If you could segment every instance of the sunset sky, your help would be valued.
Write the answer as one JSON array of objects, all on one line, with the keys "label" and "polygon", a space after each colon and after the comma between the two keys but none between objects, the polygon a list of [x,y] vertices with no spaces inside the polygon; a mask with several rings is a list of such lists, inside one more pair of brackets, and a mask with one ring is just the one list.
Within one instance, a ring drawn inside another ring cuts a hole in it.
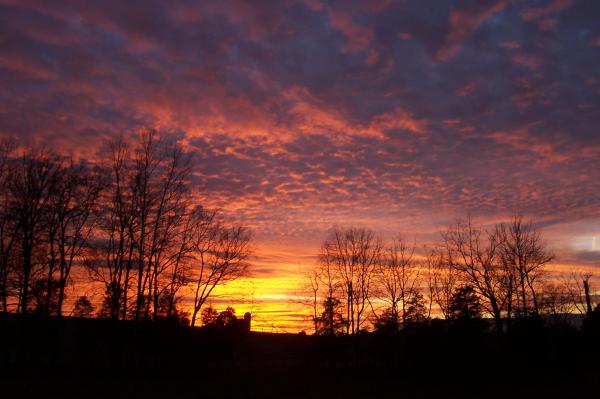
[{"label": "sunset sky", "polygon": [[436,241],[443,226],[469,213],[481,224],[497,223],[518,212],[537,222],[557,257],[554,268],[600,268],[600,2],[596,0],[486,1],[206,1],[54,1],[0,0],[0,134],[93,159],[104,141],[148,126],[177,137],[195,157],[194,182],[205,204],[223,208],[225,214],[250,226],[254,234],[254,277],[229,288],[222,302],[238,302],[241,312],[253,305],[259,326],[294,330],[303,309],[293,303],[300,287],[297,275],[315,263],[320,243],[332,225],[368,227],[386,237],[401,231],[422,246]]}]

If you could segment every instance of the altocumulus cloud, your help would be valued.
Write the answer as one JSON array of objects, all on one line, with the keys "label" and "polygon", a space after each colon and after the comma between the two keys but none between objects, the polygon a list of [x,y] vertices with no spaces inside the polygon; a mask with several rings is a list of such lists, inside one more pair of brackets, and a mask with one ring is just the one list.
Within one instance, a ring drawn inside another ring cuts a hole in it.
[{"label": "altocumulus cloud", "polygon": [[[179,135],[190,151],[197,153],[195,180],[210,203],[222,206],[254,227],[259,237],[315,238],[333,223],[357,223],[390,230],[402,227],[429,235],[449,219],[468,211],[491,222],[517,211],[554,225],[598,218],[600,209],[600,132],[600,69],[600,3],[592,0],[488,1],[351,2],[321,1],[225,1],[221,2],[97,1],[0,1],[0,133],[91,154],[109,137],[147,125]],[[590,263],[596,257],[582,254],[578,260]]]}]

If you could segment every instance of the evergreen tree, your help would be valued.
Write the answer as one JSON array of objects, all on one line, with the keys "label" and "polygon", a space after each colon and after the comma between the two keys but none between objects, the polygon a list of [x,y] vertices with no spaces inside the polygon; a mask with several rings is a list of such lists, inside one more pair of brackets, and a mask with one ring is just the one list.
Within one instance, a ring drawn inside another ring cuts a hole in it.
[{"label": "evergreen tree", "polygon": [[466,285],[456,289],[451,296],[449,310],[451,319],[466,320],[481,318],[482,310],[479,297],[472,286]]},{"label": "evergreen tree", "polygon": [[340,301],[337,298],[329,297],[325,299],[323,304],[324,310],[321,316],[317,320],[318,329],[316,334],[323,335],[336,335],[343,332],[346,325],[346,322],[342,316],[341,305]]}]

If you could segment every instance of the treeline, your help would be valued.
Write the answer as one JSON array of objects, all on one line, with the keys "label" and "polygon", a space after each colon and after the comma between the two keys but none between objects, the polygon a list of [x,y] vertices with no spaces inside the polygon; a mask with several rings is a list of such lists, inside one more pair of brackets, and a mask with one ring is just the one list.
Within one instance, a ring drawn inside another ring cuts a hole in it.
[{"label": "treeline", "polygon": [[549,274],[546,268],[554,258],[534,224],[517,215],[510,222],[498,224],[488,229],[474,225],[471,219],[458,222],[441,232],[439,242],[418,255],[416,243],[411,243],[401,234],[386,245],[372,230],[361,228],[334,228],[322,244],[317,265],[307,274],[306,279],[311,295],[310,303],[315,334],[327,335],[354,334],[369,330],[384,332],[396,332],[408,326],[425,323],[435,317],[450,320],[471,320],[486,317],[492,320],[498,333],[507,332],[514,321],[544,316],[555,321],[564,322],[573,314],[591,314],[593,306],[589,291],[591,274],[567,274],[556,277]]},{"label": "treeline", "polygon": [[[50,151],[20,146],[16,140],[4,140],[0,145],[0,302],[2,312],[34,313],[61,316],[65,311],[66,288],[71,284],[73,267],[85,267],[89,281],[103,284],[104,292],[102,302],[95,305],[85,296],[74,301],[76,315],[90,315],[96,307],[99,317],[124,320],[129,319],[138,320],[166,318],[195,322],[199,313],[217,286],[244,275],[247,269],[250,252],[250,233],[243,225],[228,223],[218,210],[202,206],[192,184],[192,159],[177,142],[162,136],[153,130],[145,130],[132,139],[120,138],[107,144],[96,160],[79,160]],[[184,286],[193,292],[193,311],[186,315],[178,306]]]}]

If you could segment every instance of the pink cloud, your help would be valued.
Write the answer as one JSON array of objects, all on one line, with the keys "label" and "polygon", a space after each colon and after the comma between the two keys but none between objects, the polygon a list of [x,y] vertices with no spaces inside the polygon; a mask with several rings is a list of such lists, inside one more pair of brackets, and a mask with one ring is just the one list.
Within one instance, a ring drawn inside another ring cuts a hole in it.
[{"label": "pink cloud", "polygon": [[534,72],[540,72],[541,67],[544,61],[542,57],[535,55],[523,52],[518,52],[513,56],[513,60],[516,64],[524,66],[528,68]]},{"label": "pink cloud", "polygon": [[463,42],[468,39],[472,32],[492,16],[505,8],[506,4],[506,0],[499,0],[481,8],[471,9],[453,9],[450,13],[449,19],[450,31],[446,36],[443,45],[436,53],[435,57],[437,61],[445,62],[455,57],[460,52]]},{"label": "pink cloud", "polygon": [[357,23],[353,18],[353,14],[340,8],[331,8],[328,12],[330,22],[332,26],[344,34],[346,40],[346,44],[343,48],[344,51],[356,52],[363,51],[367,53],[366,63],[370,65],[376,64],[379,59],[379,54],[371,45],[373,38],[373,33],[372,29],[364,25]]},{"label": "pink cloud", "polygon": [[526,21],[535,21],[541,31],[547,31],[553,29],[556,23],[555,15],[571,7],[575,4],[575,0],[553,0],[545,7],[527,8],[520,13],[522,19]]}]

